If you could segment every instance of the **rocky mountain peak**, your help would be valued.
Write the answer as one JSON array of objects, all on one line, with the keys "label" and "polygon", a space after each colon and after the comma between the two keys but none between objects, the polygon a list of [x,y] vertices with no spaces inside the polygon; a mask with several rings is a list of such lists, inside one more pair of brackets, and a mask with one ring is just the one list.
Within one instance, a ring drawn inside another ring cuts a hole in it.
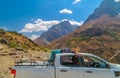
[{"label": "rocky mountain peak", "polygon": [[35,43],[39,43],[37,42],[41,40],[40,39],[45,41],[46,42],[50,42],[65,35],[68,34],[76,29],[78,26],[74,25],[71,25],[69,21],[63,21],[57,24],[52,26],[47,32],[43,33],[40,37],[35,40],[34,39]]},{"label": "rocky mountain peak", "polygon": [[95,9],[95,10],[87,19],[85,23],[91,20],[94,20],[100,17],[100,16],[105,14],[110,16],[113,17],[119,15],[120,15],[120,1],[112,0],[103,0],[103,1],[99,7]]}]

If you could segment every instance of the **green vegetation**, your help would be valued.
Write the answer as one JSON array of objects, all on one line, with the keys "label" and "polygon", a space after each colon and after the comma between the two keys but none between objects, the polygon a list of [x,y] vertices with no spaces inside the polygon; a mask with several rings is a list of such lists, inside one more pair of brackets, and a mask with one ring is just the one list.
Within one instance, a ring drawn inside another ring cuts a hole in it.
[{"label": "green vegetation", "polygon": [[7,31],[13,34],[22,36],[22,34],[15,31]]},{"label": "green vegetation", "polygon": [[91,37],[89,36],[81,36],[83,37],[75,38],[73,38],[69,41],[89,41]]},{"label": "green vegetation", "polygon": [[50,49],[47,47],[43,46],[39,46],[39,49],[45,52],[50,52]]},{"label": "green vegetation", "polygon": [[68,45],[71,41],[80,41],[78,42],[83,41],[89,41],[91,37],[89,36],[81,36],[83,37],[76,38],[72,38],[72,39],[68,41]]},{"label": "green vegetation", "polygon": [[0,29],[0,34],[2,35],[6,34],[6,31],[2,29]]},{"label": "green vegetation", "polygon": [[36,48],[34,47],[30,48],[33,50],[36,50]]},{"label": "green vegetation", "polygon": [[107,33],[108,31],[108,35],[110,35],[110,36],[118,41],[120,41],[120,39],[116,36],[116,32],[112,31],[114,30],[109,30],[108,28]]},{"label": "green vegetation", "polygon": [[40,46],[35,46],[31,48],[31,50],[38,51],[46,52],[50,52],[50,49],[48,47]]},{"label": "green vegetation", "polygon": [[81,36],[83,37],[76,38],[72,38],[72,39],[67,41],[67,46],[71,47],[75,47],[76,44],[82,41],[87,41],[88,42],[89,41],[91,37],[89,36]]},{"label": "green vegetation", "polygon": [[43,50],[45,52],[50,52],[50,48],[49,50],[46,46]]},{"label": "green vegetation", "polygon": [[11,48],[19,48],[28,49],[28,46],[24,44],[19,45],[19,44],[13,41],[10,41],[9,46]]},{"label": "green vegetation", "polygon": [[89,36],[84,36],[80,37],[81,41],[86,40],[84,41],[89,41],[91,37]]},{"label": "green vegetation", "polygon": [[24,49],[28,49],[29,47],[26,45],[24,43],[21,47]]},{"label": "green vegetation", "polygon": [[18,44],[16,42],[10,41],[9,46],[11,48],[17,48],[18,46]]}]

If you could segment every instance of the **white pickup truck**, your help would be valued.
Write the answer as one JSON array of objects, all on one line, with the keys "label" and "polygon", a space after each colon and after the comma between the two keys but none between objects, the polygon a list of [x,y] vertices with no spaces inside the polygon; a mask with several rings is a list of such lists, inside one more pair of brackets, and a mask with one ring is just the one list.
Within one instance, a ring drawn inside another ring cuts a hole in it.
[{"label": "white pickup truck", "polygon": [[37,65],[29,66],[24,66],[26,65],[20,66],[15,66],[14,69],[16,70],[16,74],[15,78],[120,78],[120,65],[116,64],[114,64],[110,63],[99,57],[91,54],[85,53],[76,54],[74,53],[59,53],[61,54],[56,54],[55,58],[55,62],[54,60],[53,64],[49,63],[49,62],[44,65],[46,66],[35,66]]}]

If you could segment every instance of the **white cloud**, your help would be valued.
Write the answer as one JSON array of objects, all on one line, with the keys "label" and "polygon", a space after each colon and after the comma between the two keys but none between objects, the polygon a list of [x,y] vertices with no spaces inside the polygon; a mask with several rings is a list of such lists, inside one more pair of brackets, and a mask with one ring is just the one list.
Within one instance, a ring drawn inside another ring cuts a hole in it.
[{"label": "white cloud", "polygon": [[35,40],[37,38],[41,36],[38,35],[32,35],[31,38],[31,40]]},{"label": "white cloud", "polygon": [[120,0],[113,0],[116,2],[120,2]]},{"label": "white cloud", "polygon": [[81,26],[83,23],[83,21],[79,22],[73,20],[69,20],[70,24],[73,25]]},{"label": "white cloud", "polygon": [[56,20],[46,21],[41,20],[43,19],[38,19],[33,22],[35,23],[29,23],[25,24],[25,27],[21,30],[18,32],[23,33],[29,33],[43,31],[47,31],[50,27],[51,29],[51,25],[52,26],[59,23],[63,21],[68,21],[72,24],[70,25],[78,25],[79,26],[83,24],[82,20],[81,22],[79,22],[72,20],[64,19],[60,21]]},{"label": "white cloud", "polygon": [[80,26],[84,23],[82,22],[78,22],[74,20],[71,20],[65,19],[58,21],[60,20],[57,20],[45,21],[41,19],[39,19],[35,20],[33,23],[29,23],[25,24],[25,27],[20,31],[18,32],[22,33],[27,36],[33,40],[37,38],[38,36],[39,38],[41,34],[46,31],[54,25],[64,21],[69,21],[71,25],[76,25]]},{"label": "white cloud", "polygon": [[74,4],[76,4],[82,0],[74,0],[76,1],[72,2]]},{"label": "white cloud", "polygon": [[36,19],[38,20],[34,21],[34,23],[29,23],[25,24],[25,27],[19,32],[34,32],[43,31],[47,31],[51,26],[59,23],[60,22],[56,20],[48,21],[44,21],[41,19]]},{"label": "white cloud", "polygon": [[75,25],[80,26],[83,24],[83,21],[78,22],[74,20],[73,20],[64,19],[60,21],[64,22],[62,21],[69,21],[71,25]]},{"label": "white cloud", "polygon": [[72,14],[73,12],[72,11],[65,8],[65,9],[60,10],[60,13],[63,14],[63,13],[66,14]]}]

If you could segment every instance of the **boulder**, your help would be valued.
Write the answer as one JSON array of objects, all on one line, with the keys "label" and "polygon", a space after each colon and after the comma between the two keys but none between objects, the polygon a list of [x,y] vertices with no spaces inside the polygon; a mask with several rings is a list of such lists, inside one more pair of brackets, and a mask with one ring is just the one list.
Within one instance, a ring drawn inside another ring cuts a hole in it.
[{"label": "boulder", "polygon": [[6,41],[8,40],[2,39],[1,38],[0,43],[5,44],[10,44]]}]

